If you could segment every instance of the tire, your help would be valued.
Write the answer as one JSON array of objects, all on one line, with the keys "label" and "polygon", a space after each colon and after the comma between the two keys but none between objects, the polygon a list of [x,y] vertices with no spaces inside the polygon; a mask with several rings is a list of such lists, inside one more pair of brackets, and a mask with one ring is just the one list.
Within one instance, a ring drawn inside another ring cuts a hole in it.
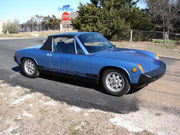
[{"label": "tire", "polygon": [[37,67],[37,65],[34,61],[34,60],[28,58],[24,58],[22,64],[22,70],[24,75],[31,78],[35,78],[39,76],[39,71]]},{"label": "tire", "polygon": [[131,86],[128,79],[124,73],[122,71],[114,69],[108,69],[106,70],[105,70],[102,76],[102,85],[104,89],[105,89],[108,94],[115,96],[121,96],[129,92],[129,91],[131,87]]}]

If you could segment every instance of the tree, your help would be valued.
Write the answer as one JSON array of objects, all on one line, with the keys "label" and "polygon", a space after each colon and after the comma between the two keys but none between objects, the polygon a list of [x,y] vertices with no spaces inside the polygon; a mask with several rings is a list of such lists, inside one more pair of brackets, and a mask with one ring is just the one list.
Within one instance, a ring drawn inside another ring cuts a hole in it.
[{"label": "tree", "polygon": [[14,22],[8,21],[4,23],[3,24],[2,29],[3,27],[3,33],[18,33],[19,31],[20,26],[19,28],[19,23],[16,19]]},{"label": "tree", "polygon": [[50,29],[56,30],[59,29],[61,20],[55,17],[57,16],[53,15],[52,16],[49,20],[49,23],[48,24]]},{"label": "tree", "polygon": [[173,31],[174,24],[176,23],[177,19],[177,14],[179,10],[179,4],[178,6],[179,0],[146,0],[147,4],[148,7],[152,16],[156,21],[157,22],[159,22],[156,26],[160,27],[163,31],[164,32],[168,32]]},{"label": "tree", "polygon": [[29,19],[24,25],[27,27],[25,28],[27,32],[28,31],[30,30],[31,32],[35,30],[37,30],[37,23],[35,17],[31,17],[30,21]]},{"label": "tree", "polygon": [[[180,8],[176,9],[178,10],[177,13],[176,21],[174,22],[176,22],[174,28],[174,32],[176,32],[180,33]],[[176,5],[176,7],[180,7],[180,0],[177,0]]]},{"label": "tree", "polygon": [[24,32],[25,31],[32,31],[30,32],[35,31],[47,30],[51,29],[55,30],[59,29],[61,20],[57,18],[55,17],[57,16],[52,15],[52,17],[50,16],[43,16],[37,15],[33,17],[31,17],[31,19],[27,21],[27,22],[22,25],[21,26]]},{"label": "tree", "polygon": [[119,31],[123,31],[129,29],[152,29],[152,24],[146,19],[144,14],[143,13],[140,9],[136,7],[136,1],[132,0],[91,0],[91,3],[85,4],[80,4],[78,13],[80,13],[78,17],[72,20],[72,24],[74,28],[80,31],[96,31],[101,33],[107,37],[109,39],[111,39],[113,35],[117,34]]},{"label": "tree", "polygon": [[43,30],[49,30],[50,29],[49,22],[51,18],[50,16],[44,16],[43,19],[42,24],[43,26]]},{"label": "tree", "polygon": [[38,30],[39,31],[41,31],[42,27],[41,29],[42,25],[41,25],[43,20],[43,16],[39,15],[37,15],[34,17],[36,22],[37,22]]}]

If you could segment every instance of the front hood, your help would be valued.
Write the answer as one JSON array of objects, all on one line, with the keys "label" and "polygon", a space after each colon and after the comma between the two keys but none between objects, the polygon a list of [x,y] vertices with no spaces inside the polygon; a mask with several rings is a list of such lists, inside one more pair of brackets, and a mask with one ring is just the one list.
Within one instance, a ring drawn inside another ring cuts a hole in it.
[{"label": "front hood", "polygon": [[[145,72],[147,72],[155,69],[159,67],[160,63],[161,62],[155,59],[151,56],[146,54],[148,52],[144,51],[132,49],[120,48],[113,48],[111,49],[99,52],[95,54],[94,55],[98,57],[113,59],[112,60],[114,59],[122,61],[130,62],[135,64],[139,64],[144,68]],[[150,53],[149,51],[148,53]]]}]

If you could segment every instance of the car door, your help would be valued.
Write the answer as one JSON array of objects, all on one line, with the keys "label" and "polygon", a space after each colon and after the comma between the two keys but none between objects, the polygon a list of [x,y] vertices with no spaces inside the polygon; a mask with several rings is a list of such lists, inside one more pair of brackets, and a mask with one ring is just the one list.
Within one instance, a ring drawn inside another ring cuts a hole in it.
[{"label": "car door", "polygon": [[[50,59],[53,69],[57,72],[71,74],[81,76],[86,76],[87,73],[90,73],[91,67],[91,65],[90,56],[84,54],[80,47],[77,44],[74,38],[72,37],[57,37],[53,39],[53,48],[54,48],[51,56]],[[77,48],[79,49],[77,52]]]},{"label": "car door", "polygon": [[50,61],[50,57],[52,52],[52,37],[48,37],[48,38],[44,44],[42,46],[36,53],[35,55],[35,59],[37,60],[39,68],[43,69],[44,70],[52,70],[52,66]]},{"label": "car door", "polygon": [[40,50],[36,57],[38,57],[35,59],[39,62],[38,63],[39,68],[43,68],[42,69],[51,71],[52,70],[52,66],[50,62],[50,58],[51,52],[52,51]]}]

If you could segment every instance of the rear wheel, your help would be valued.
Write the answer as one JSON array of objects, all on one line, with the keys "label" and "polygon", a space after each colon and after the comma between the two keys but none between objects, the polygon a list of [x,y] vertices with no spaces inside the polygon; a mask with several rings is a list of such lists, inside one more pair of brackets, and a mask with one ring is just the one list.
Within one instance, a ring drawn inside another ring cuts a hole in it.
[{"label": "rear wheel", "polygon": [[24,60],[23,58],[22,67],[24,75],[28,76],[26,77],[34,78],[39,76],[39,71],[36,64],[32,59],[26,58]]},{"label": "rear wheel", "polygon": [[106,70],[105,70],[102,76],[102,84],[107,93],[108,93],[115,96],[121,96],[127,93],[130,89],[130,84],[128,79],[124,73],[122,71],[114,69],[108,69]]}]

